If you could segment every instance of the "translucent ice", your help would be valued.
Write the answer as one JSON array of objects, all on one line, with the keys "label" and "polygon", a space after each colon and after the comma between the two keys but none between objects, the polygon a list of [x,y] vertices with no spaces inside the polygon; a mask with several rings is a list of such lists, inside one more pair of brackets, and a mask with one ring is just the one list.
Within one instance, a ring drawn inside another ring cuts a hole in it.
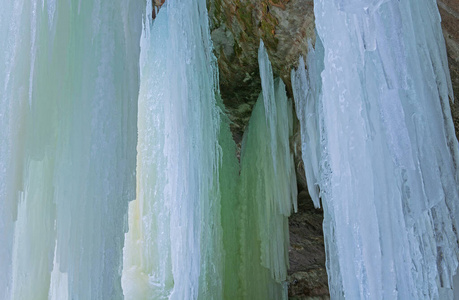
[{"label": "translucent ice", "polygon": [[290,150],[289,139],[293,130],[293,110],[291,101],[287,99],[284,83],[279,79],[274,80],[266,50],[261,42],[259,52],[260,73],[263,90],[253,110],[249,124],[244,136],[241,154],[241,240],[243,288],[243,299],[282,299],[287,297],[287,290],[284,282],[287,276],[289,235],[288,228],[288,217],[296,206],[296,178],[293,160],[293,155]]},{"label": "translucent ice", "polygon": [[220,119],[220,109],[215,98],[218,93],[216,61],[212,53],[206,6],[206,1],[167,1],[153,22],[150,16],[145,17],[141,48],[141,81],[138,124],[139,134],[137,165],[137,199],[129,205],[129,230],[124,251],[123,287],[126,299],[222,299],[222,280],[224,263],[221,219],[220,215],[221,205],[218,173],[221,151],[218,142]]},{"label": "translucent ice", "polygon": [[458,150],[449,105],[452,92],[439,16],[435,1],[329,1],[315,0],[316,25],[319,39],[315,51],[310,52],[307,75],[300,60],[300,69],[292,73],[298,115],[302,125],[303,155],[306,166],[310,166],[308,185],[317,206],[318,200],[315,185],[319,185],[325,217],[324,223],[330,291],[333,298],[364,299],[441,299],[451,297],[452,278],[458,265],[457,227],[459,219],[456,207],[459,200],[458,185]]},{"label": "translucent ice", "polygon": [[184,1],[180,3],[168,2],[160,11],[154,23],[146,18],[141,47],[141,80],[138,121],[139,135],[137,165],[137,199],[129,205],[129,229],[124,250],[123,289],[126,299],[283,299],[287,294],[285,283],[288,263],[288,217],[296,205],[296,178],[289,141],[293,128],[293,105],[287,98],[284,85],[281,80],[274,81],[269,61],[264,46],[260,48],[260,68],[267,67],[262,73],[263,90],[252,116],[244,141],[240,167],[236,157],[236,147],[231,135],[217,85],[217,71],[209,37],[205,2]]},{"label": "translucent ice", "polygon": [[121,257],[128,201],[135,198],[135,159],[139,45],[141,25],[131,21],[141,17],[144,6],[130,1],[19,1],[6,1],[0,13],[0,170],[0,299],[119,299],[123,296],[121,288]]}]

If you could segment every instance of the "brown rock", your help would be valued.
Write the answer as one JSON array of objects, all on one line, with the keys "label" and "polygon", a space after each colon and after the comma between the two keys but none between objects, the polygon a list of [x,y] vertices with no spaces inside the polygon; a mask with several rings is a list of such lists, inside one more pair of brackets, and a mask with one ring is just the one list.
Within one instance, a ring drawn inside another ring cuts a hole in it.
[{"label": "brown rock", "polygon": [[263,39],[272,64],[275,75],[281,77],[286,84],[287,90],[291,92],[290,77],[291,66],[296,66],[299,56],[307,54],[307,40],[315,38],[314,31],[313,0],[251,0],[247,1],[235,0],[214,0],[210,5],[210,11],[212,27],[212,37],[218,61],[220,76],[220,87],[223,100],[233,123],[231,127],[235,141],[239,143],[261,88],[259,75],[257,55],[260,39]]},{"label": "brown rock", "polygon": [[454,104],[451,100],[451,109],[456,133],[456,137],[458,137],[459,129],[459,104],[457,100],[459,96],[459,0],[442,0],[437,2],[442,20],[442,27],[446,45],[450,72],[454,94]]}]

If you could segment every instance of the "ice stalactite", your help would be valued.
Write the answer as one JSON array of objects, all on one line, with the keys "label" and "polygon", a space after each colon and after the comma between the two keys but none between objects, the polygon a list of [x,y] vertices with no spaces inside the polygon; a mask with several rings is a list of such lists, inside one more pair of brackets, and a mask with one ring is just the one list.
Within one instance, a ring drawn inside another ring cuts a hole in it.
[{"label": "ice stalactite", "polygon": [[255,106],[247,129],[244,135],[241,153],[241,243],[242,262],[241,266],[243,299],[282,299],[287,297],[287,291],[285,283],[288,265],[288,247],[289,243],[288,222],[288,217],[296,206],[296,178],[292,153],[290,149],[289,138],[292,134],[293,128],[293,110],[291,101],[287,99],[285,86],[280,79],[273,80],[273,75],[267,53],[262,42],[259,51],[259,61],[262,84],[262,91]]},{"label": "ice stalactite", "polygon": [[302,125],[303,157],[312,170],[307,175],[309,188],[317,206],[319,202],[316,186],[320,187],[320,195],[324,209],[324,231],[326,242],[327,266],[331,296],[336,299],[452,299],[452,278],[458,265],[457,230],[459,218],[456,207],[459,200],[458,185],[458,150],[448,102],[452,92],[438,10],[435,1],[327,1],[315,0],[315,12],[318,37],[315,51],[310,52],[307,72],[301,61],[299,70],[291,73],[298,116]]},{"label": "ice stalactite", "polygon": [[0,140],[0,270],[0,299],[118,299],[122,298],[120,270],[128,201],[135,198],[135,159],[139,45],[141,26],[135,21],[141,18],[144,6],[135,4],[131,1],[86,1],[60,2],[50,1],[14,1],[6,3],[0,14]]},{"label": "ice stalactite", "polygon": [[239,275],[241,266],[240,239],[241,219],[240,212],[241,198],[239,194],[240,180],[240,166],[236,154],[236,145],[233,139],[230,129],[230,121],[228,117],[223,114],[221,119],[219,139],[219,144],[222,150],[222,156],[219,171],[219,188],[221,195],[221,220],[223,231],[224,265],[224,270],[222,279],[223,287],[223,299],[241,299],[241,290],[240,285],[242,281]]},{"label": "ice stalactite", "polygon": [[222,280],[224,264],[221,216],[221,206],[218,171],[221,158],[221,148],[218,143],[221,110],[217,104],[218,87],[216,61],[212,53],[206,1],[168,1],[161,9],[153,23],[148,15],[145,22],[141,46],[141,86],[139,100],[139,116],[138,120],[139,138],[137,164],[137,199],[130,204],[129,215],[130,230],[126,236],[124,255],[123,288],[127,299],[197,299],[222,298]]}]

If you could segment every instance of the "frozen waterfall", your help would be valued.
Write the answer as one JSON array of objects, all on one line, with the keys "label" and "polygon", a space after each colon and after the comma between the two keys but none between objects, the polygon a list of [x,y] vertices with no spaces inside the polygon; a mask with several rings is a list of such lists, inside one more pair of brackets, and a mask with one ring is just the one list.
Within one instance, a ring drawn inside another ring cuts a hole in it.
[{"label": "frozen waterfall", "polygon": [[287,219],[296,203],[296,181],[292,155],[289,146],[289,137],[292,133],[293,113],[292,103],[288,101],[283,83],[279,80],[275,83],[267,54],[262,43],[259,50],[263,90],[246,134],[240,167],[236,157],[236,148],[229,130],[229,125],[219,93],[216,62],[212,52],[205,1],[168,2],[153,21],[147,16],[141,42],[141,80],[139,100],[137,163],[137,199],[129,204],[129,229],[124,250],[123,289],[126,299],[282,299],[287,297],[286,280],[288,260],[288,226]]},{"label": "frozen waterfall", "polygon": [[292,142],[297,113],[300,123],[303,158],[309,191],[316,207],[323,206],[328,277],[331,299],[453,299],[453,276],[458,268],[459,188],[459,153],[448,100],[453,97],[437,6],[434,0],[315,0],[317,38],[291,75],[294,100],[289,99],[284,82],[275,75],[262,40],[257,54],[262,88],[243,137],[239,161],[230,128],[231,123],[220,95],[217,61],[213,51],[206,0],[168,0],[152,20],[152,1],[113,0],[75,1],[37,0],[4,1],[0,17],[0,300],[47,299],[287,299],[287,274],[289,263],[289,238],[288,217],[297,210],[297,181]]},{"label": "frozen waterfall", "polygon": [[319,195],[324,208],[324,232],[326,240],[327,267],[331,297],[337,299],[452,299],[452,276],[456,273],[458,249],[457,239],[459,194],[458,189],[458,146],[453,127],[448,97],[453,98],[439,14],[435,1],[334,1],[316,0],[314,4],[318,37],[307,58],[307,70],[301,58],[298,70],[291,73],[298,117],[301,122],[303,157],[307,169],[308,185],[316,206],[320,204]]},{"label": "frozen waterfall", "polygon": [[141,17],[145,7],[130,1],[19,1],[4,1],[0,15],[0,260],[0,299],[119,299],[123,297],[121,282],[122,252],[128,205],[128,201],[135,198],[135,159],[138,80],[138,63],[141,23],[137,21]]}]

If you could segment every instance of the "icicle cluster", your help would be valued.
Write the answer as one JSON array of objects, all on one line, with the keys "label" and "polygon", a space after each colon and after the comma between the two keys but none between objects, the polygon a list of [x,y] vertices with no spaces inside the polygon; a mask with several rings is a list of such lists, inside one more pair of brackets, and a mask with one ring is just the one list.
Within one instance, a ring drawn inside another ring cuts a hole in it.
[{"label": "icicle cluster", "polygon": [[438,10],[435,1],[333,1],[315,0],[315,12],[318,35],[316,50],[310,53],[307,73],[301,61],[299,70],[292,73],[292,81],[301,125],[305,165],[312,169],[307,173],[310,192],[317,207],[319,203],[316,185],[320,186],[320,194],[324,208],[324,231],[326,240],[327,268],[332,299],[452,299],[452,276],[456,271],[458,250],[456,229],[459,221],[457,206],[459,200],[458,183],[458,147],[454,132],[448,100],[452,92]]},{"label": "icicle cluster", "polygon": [[260,73],[262,82],[262,92],[254,108],[244,137],[241,155],[241,231],[242,271],[244,299],[285,299],[287,291],[283,282],[286,278],[288,263],[288,218],[296,204],[297,191],[296,186],[296,178],[292,154],[289,145],[289,138],[292,134],[293,128],[292,103],[287,98],[283,82],[279,78],[274,82],[268,55],[261,41],[259,52]]},{"label": "icicle cluster", "polygon": [[145,6],[129,1],[19,1],[3,2],[0,14],[0,250],[0,299],[119,299],[123,297],[121,286],[121,259],[128,201],[135,198],[135,159],[139,45],[141,26],[132,20],[140,19]]},{"label": "icicle cluster", "polygon": [[[255,143],[260,149],[244,152],[248,156],[256,152],[262,155],[256,155],[257,165],[247,167],[253,169],[259,169],[258,177],[254,172],[253,178],[259,177],[263,184],[257,186],[256,197],[260,199],[258,204],[265,207],[258,210],[262,253],[261,257],[263,265],[271,270],[274,278],[279,281],[286,279],[286,262],[288,262],[288,229],[287,218],[292,212],[292,208],[297,211],[297,194],[296,177],[293,159],[293,154],[290,150],[289,138],[293,135],[293,109],[291,100],[287,99],[284,83],[279,79],[274,81],[270,62],[264,44],[260,40],[259,55],[260,76],[262,84],[263,112],[256,111],[253,117],[252,126],[257,129],[249,129],[252,135],[247,134],[247,138],[252,139],[250,143]],[[259,115],[265,115],[265,125],[258,124]],[[278,221],[273,221],[273,216],[279,216]],[[266,143],[270,148],[265,147]],[[270,153],[271,157],[266,156]]]},{"label": "icicle cluster", "polygon": [[220,115],[215,96],[218,92],[216,64],[212,52],[205,1],[190,1],[171,1],[164,5],[153,24],[150,16],[146,16],[141,47],[141,82],[138,125],[139,135],[137,166],[138,179],[137,183],[138,195],[137,200],[131,203],[129,211],[130,230],[126,237],[126,245],[124,252],[123,288],[127,299],[197,299],[222,298],[223,249],[220,213],[220,195],[218,181],[218,170],[221,157],[218,142]]},{"label": "icicle cluster", "polygon": [[[180,3],[171,2],[162,8],[154,22],[147,16],[141,43],[141,83],[139,101],[138,127],[139,133],[137,165],[137,198],[129,206],[129,230],[124,251],[123,288],[126,299],[196,299],[223,298],[278,299],[286,297],[285,282],[288,262],[288,217],[296,203],[296,179],[289,139],[293,130],[292,102],[287,100],[284,84],[279,80],[274,83],[270,64],[263,44],[260,51],[260,64],[268,68],[262,72],[263,88],[268,90],[266,99],[261,95],[245,140],[240,179],[235,145],[229,129],[229,122],[221,111],[223,107],[217,86],[217,73],[208,31],[205,2],[184,1]],[[270,114],[265,114],[265,107],[269,108]]]}]

